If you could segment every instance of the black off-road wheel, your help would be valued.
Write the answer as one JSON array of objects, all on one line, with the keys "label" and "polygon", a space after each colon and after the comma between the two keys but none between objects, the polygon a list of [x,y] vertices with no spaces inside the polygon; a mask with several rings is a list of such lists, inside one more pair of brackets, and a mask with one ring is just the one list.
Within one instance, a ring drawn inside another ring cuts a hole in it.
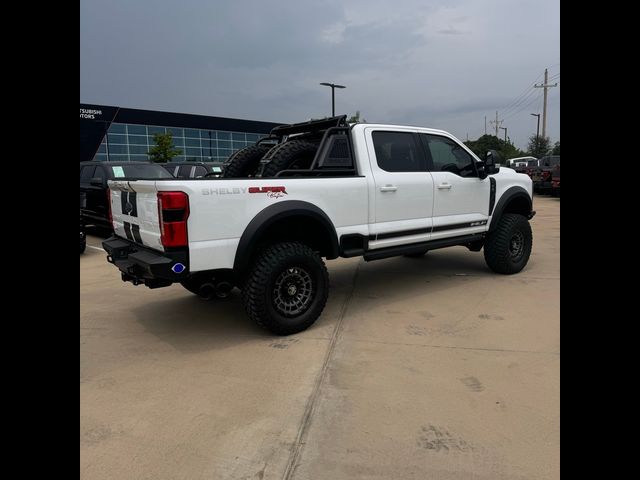
[{"label": "black off-road wheel", "polygon": [[488,234],[484,246],[484,257],[487,264],[493,271],[503,274],[514,274],[520,272],[526,265],[529,259],[532,247],[532,231],[529,222],[524,216],[517,214],[504,214],[500,220],[496,229]]},{"label": "black off-road wheel", "polygon": [[306,169],[310,167],[318,148],[318,144],[303,140],[292,140],[273,148],[274,149],[269,156],[269,163],[266,164],[262,172],[262,177],[272,177],[282,170],[293,169]]},{"label": "black off-road wheel", "polygon": [[323,310],[327,300],[329,287],[328,273],[325,264],[319,255],[306,245],[296,242],[277,243],[267,248],[258,255],[245,282],[242,296],[245,309],[249,317],[259,325],[278,335],[289,335],[305,330],[315,322]]},{"label": "black off-road wheel", "polygon": [[247,147],[237,151],[230,157],[221,177],[226,178],[245,178],[249,176],[255,176],[260,166],[260,161],[269,151],[274,145],[262,144],[248,146]]}]

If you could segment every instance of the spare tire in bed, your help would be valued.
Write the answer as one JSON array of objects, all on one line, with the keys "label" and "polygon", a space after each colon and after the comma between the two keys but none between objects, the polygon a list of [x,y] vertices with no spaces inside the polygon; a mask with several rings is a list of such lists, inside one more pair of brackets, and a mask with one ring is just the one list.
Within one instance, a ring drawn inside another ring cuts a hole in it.
[{"label": "spare tire in bed", "polygon": [[262,173],[262,177],[272,177],[282,170],[293,169],[306,169],[310,167],[318,148],[318,144],[303,140],[291,140],[275,147],[269,156],[269,162],[265,166]]},{"label": "spare tire in bed", "polygon": [[260,165],[260,161],[264,156],[274,146],[269,144],[259,144],[246,147],[235,152],[228,161],[224,169],[222,178],[244,178],[251,175],[255,175]]}]

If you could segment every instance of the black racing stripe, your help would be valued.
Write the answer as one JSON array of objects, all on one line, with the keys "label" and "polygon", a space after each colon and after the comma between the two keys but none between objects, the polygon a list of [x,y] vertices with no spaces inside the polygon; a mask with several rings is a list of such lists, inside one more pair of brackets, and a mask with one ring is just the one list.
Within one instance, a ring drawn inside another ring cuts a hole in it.
[{"label": "black racing stripe", "polygon": [[124,226],[125,234],[128,240],[133,240],[133,238],[131,230],[131,224],[128,222],[124,222]]},{"label": "black racing stripe", "polygon": [[130,203],[132,207],[132,211],[128,214],[134,217],[137,217],[137,193],[135,192],[129,192],[129,196],[128,200]]},{"label": "black racing stripe", "polygon": [[126,207],[128,200],[128,194],[129,192],[122,191],[120,192],[121,204],[121,210],[122,214],[126,214],[127,212]]},{"label": "black racing stripe", "polygon": [[140,226],[136,224],[133,224],[132,227],[132,233],[136,243],[143,244],[140,233]]},{"label": "black racing stripe", "polygon": [[486,219],[481,221],[469,222],[457,224],[453,224],[426,228],[407,230],[378,234],[369,236],[369,240],[372,241],[386,239],[390,238],[407,236],[427,233],[473,227],[487,225]]},{"label": "black racing stripe", "polygon": [[469,222],[456,224],[452,224],[433,227],[433,232],[467,228],[486,225],[487,221],[483,220],[481,221]]},{"label": "black racing stripe", "polygon": [[422,228],[418,229],[408,230],[393,232],[378,234],[376,240],[378,240],[396,237],[403,236],[407,236],[428,233],[430,233],[431,229],[430,227],[428,228]]},{"label": "black racing stripe", "polygon": [[490,177],[490,193],[489,210],[488,215],[491,216],[495,204],[496,190],[496,181],[494,177]]}]

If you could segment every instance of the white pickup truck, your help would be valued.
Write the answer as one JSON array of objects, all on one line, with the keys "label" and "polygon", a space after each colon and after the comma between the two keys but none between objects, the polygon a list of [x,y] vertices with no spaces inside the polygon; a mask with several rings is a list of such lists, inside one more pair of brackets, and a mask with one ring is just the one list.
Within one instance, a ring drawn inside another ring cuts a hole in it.
[{"label": "white pickup truck", "polygon": [[109,181],[111,214],[114,236],[103,242],[108,261],[118,267],[124,281],[156,288],[179,283],[191,292],[204,297],[226,297],[234,287],[239,287],[248,316],[275,334],[286,335],[305,330],[320,316],[328,297],[329,279],[323,259],[362,256],[367,261],[402,255],[419,256],[433,249],[461,245],[478,252],[483,248],[487,266],[500,274],[518,273],[527,264],[532,246],[532,180],[526,175],[495,166],[496,152],[489,152],[482,161],[459,140],[445,131],[418,127],[372,124],[348,124],[342,116],[323,120],[276,127],[269,137],[233,155],[225,168],[224,178],[136,180],[121,179]]}]

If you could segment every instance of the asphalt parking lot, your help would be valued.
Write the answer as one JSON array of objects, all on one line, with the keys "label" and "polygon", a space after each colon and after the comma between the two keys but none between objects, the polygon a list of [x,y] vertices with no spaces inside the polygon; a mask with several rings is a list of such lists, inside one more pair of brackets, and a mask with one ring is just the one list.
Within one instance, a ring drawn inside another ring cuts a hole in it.
[{"label": "asphalt parking lot", "polygon": [[[237,291],[229,300],[206,302],[178,286],[153,290],[124,283],[99,249],[90,247],[80,257],[81,299],[80,337],[81,479],[438,479],[559,479],[560,451],[560,322],[559,317],[560,199],[543,196],[534,197],[533,252],[526,270],[512,277],[489,272],[482,255],[460,247],[432,251],[419,260],[401,257],[367,263],[359,259],[340,259],[328,262],[331,285],[328,305],[317,323],[304,333],[276,338],[253,324],[246,318]],[[101,238],[89,235],[88,246],[100,247]]]}]

